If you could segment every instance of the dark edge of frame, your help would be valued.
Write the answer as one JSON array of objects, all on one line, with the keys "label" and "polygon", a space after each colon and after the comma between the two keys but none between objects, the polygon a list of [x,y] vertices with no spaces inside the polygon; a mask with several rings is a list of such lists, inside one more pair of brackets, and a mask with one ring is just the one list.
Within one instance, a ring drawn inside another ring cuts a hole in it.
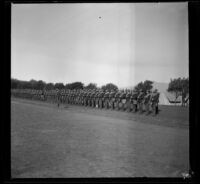
[{"label": "dark edge of frame", "polygon": [[4,44],[3,45],[3,59],[1,67],[1,72],[3,80],[3,82],[1,90],[2,94],[1,95],[1,125],[1,143],[2,148],[1,151],[3,158],[0,160],[4,163],[2,165],[1,163],[2,170],[1,174],[3,179],[8,181],[10,177],[11,167],[11,143],[10,145],[11,139],[11,120],[10,107],[11,109],[10,103],[11,105],[10,98],[10,82],[11,84],[10,78],[11,53],[11,4],[8,2],[4,2],[3,10],[2,12],[3,16],[1,23],[3,22],[2,31],[3,29],[3,37],[2,39]]},{"label": "dark edge of frame", "polygon": [[195,181],[199,180],[199,157],[200,153],[198,148],[199,146],[197,142],[198,139],[199,141],[199,136],[198,132],[199,130],[199,126],[200,118],[199,120],[200,109],[198,103],[199,105],[200,100],[199,96],[200,92],[200,76],[199,78],[198,73],[199,67],[198,62],[200,59],[199,50],[200,52],[200,26],[199,22],[200,18],[200,2],[189,2],[188,5],[189,10],[188,14],[189,24],[189,79],[190,83],[189,87],[190,99],[189,117],[190,123],[190,155],[190,173],[192,177],[193,177]]},{"label": "dark edge of frame", "polygon": [[[199,26],[200,14],[200,2],[189,2],[188,5],[189,36],[189,63],[190,97],[190,171],[191,177],[186,179],[180,178],[32,178],[28,179],[24,178],[18,179],[12,179],[11,176],[11,116],[10,112],[11,108],[10,95],[10,80],[11,76],[10,72],[11,68],[11,3],[66,3],[64,2],[72,3],[79,3],[90,2],[88,1],[65,1],[59,0],[55,1],[35,0],[26,1],[20,0],[19,1],[15,0],[4,0],[3,12],[4,32],[3,64],[2,70],[3,78],[3,90],[1,90],[3,99],[2,109],[2,113],[3,117],[1,123],[1,139],[3,147],[3,159],[2,157],[3,164],[1,164],[2,168],[3,179],[4,183],[167,183],[192,183],[199,180],[199,160],[198,156],[200,153],[198,150],[199,145],[197,144],[197,140],[199,140],[198,132],[199,128],[199,113],[200,115],[199,107],[200,81],[198,75],[198,70],[200,70],[198,66],[198,61],[200,61],[199,55],[200,49],[200,30]],[[150,1],[153,2],[188,2],[186,1]],[[142,2],[140,1],[106,1],[109,2]],[[95,2],[107,2],[105,1],[92,1]]]}]

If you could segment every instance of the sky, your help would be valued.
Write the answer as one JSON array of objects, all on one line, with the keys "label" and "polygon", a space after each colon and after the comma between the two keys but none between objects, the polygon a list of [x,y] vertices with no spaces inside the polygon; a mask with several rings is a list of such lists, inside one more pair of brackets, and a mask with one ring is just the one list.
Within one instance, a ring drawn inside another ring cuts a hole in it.
[{"label": "sky", "polygon": [[27,81],[33,79],[56,83],[56,82],[69,83],[78,81],[82,82],[86,85],[90,83],[96,83],[98,87],[111,82],[115,84],[119,87],[131,87],[144,80],[149,80],[169,83],[171,78],[185,77],[189,77],[188,30],[188,5],[185,1],[184,3],[101,3],[35,4],[12,4],[11,35],[11,77]]}]

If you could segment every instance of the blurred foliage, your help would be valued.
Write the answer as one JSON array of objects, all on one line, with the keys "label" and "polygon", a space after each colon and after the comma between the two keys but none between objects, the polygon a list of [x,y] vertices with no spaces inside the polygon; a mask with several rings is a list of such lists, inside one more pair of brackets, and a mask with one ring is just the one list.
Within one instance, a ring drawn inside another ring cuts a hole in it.
[{"label": "blurred foliage", "polygon": [[111,83],[109,83],[107,84],[102,86],[101,89],[104,91],[117,91],[118,89],[118,88],[115,84]]},{"label": "blurred foliage", "polygon": [[141,82],[137,84],[134,88],[134,90],[139,91],[141,90],[145,92],[146,94],[146,91],[151,90],[152,90],[153,86],[153,82],[149,80],[145,80],[144,82]]},{"label": "blurred foliage", "polygon": [[85,88],[86,89],[97,89],[97,84],[93,83],[89,83]]},{"label": "blurred foliage", "polygon": [[173,93],[175,96],[175,102],[179,96],[182,96],[182,103],[184,104],[185,99],[186,97],[189,93],[189,78],[182,78],[178,77],[180,78],[170,79],[170,83],[169,83],[167,91]]}]

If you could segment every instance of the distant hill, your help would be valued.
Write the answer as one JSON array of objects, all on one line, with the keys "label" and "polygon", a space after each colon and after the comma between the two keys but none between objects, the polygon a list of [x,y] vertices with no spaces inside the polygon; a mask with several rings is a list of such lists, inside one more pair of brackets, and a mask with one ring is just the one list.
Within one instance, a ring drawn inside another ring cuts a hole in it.
[{"label": "distant hill", "polygon": [[[163,93],[167,92],[168,87],[168,83],[157,82],[153,81],[153,89],[158,89],[159,92],[165,92]],[[135,87],[133,86],[128,86],[119,88],[120,89],[132,89]]]},{"label": "distant hill", "polygon": [[156,89],[158,89],[159,93],[160,92],[166,93],[168,88],[168,83],[154,82],[153,84],[153,88]]},{"label": "distant hill", "polygon": [[[173,101],[175,100],[175,98],[174,94],[167,91],[168,87],[168,83],[154,82],[153,85],[153,89],[158,89],[159,92],[164,94],[167,98],[168,100]],[[180,95],[177,99],[177,101],[181,102],[182,100]]]}]

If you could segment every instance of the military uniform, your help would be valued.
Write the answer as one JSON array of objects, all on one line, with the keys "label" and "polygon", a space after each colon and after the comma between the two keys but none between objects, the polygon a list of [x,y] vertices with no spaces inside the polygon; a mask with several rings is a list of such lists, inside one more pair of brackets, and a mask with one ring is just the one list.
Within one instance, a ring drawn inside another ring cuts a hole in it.
[{"label": "military uniform", "polygon": [[138,105],[137,100],[139,94],[135,91],[134,91],[131,96],[131,101],[133,105],[133,112],[137,112],[138,109]]},{"label": "military uniform", "polygon": [[144,101],[145,109],[147,113],[150,113],[150,103],[151,95],[149,90],[146,95],[144,97]]},{"label": "military uniform", "polygon": [[115,101],[114,105],[115,109],[119,110],[120,96],[121,93],[119,91],[116,93],[115,94],[114,99],[115,97]]},{"label": "military uniform", "polygon": [[143,102],[145,94],[143,91],[140,91],[139,96],[138,94],[137,102],[139,106],[139,111],[142,112],[143,112],[143,108],[144,102],[143,104],[144,100]]},{"label": "military uniform", "polygon": [[151,98],[152,108],[155,114],[158,114],[158,110],[159,96],[160,94],[156,91],[158,90],[154,90],[154,92],[152,94]]},{"label": "military uniform", "polygon": [[114,96],[115,98],[115,92],[113,91],[112,90],[109,94],[109,108],[114,109],[114,104],[115,100]]},{"label": "military uniform", "polygon": [[126,101],[126,93],[124,92],[123,91],[120,95],[120,100],[121,104],[120,105],[120,109],[125,110],[126,106],[125,107]]},{"label": "military uniform", "polygon": [[61,101],[61,91],[57,89],[56,91],[57,101],[57,105],[59,108]]},{"label": "military uniform", "polygon": [[96,91],[94,97],[94,103],[95,101],[94,106],[96,108],[98,108],[98,97],[99,91]]},{"label": "military uniform", "polygon": [[106,93],[104,95],[104,107],[107,109],[109,109],[109,92],[107,90]]},{"label": "military uniform", "polygon": [[102,90],[98,96],[99,98],[99,105],[101,109],[104,108],[104,94],[105,94]]},{"label": "military uniform", "polygon": [[132,93],[128,92],[126,94],[126,102],[125,109],[130,112],[131,110],[131,94]]}]

